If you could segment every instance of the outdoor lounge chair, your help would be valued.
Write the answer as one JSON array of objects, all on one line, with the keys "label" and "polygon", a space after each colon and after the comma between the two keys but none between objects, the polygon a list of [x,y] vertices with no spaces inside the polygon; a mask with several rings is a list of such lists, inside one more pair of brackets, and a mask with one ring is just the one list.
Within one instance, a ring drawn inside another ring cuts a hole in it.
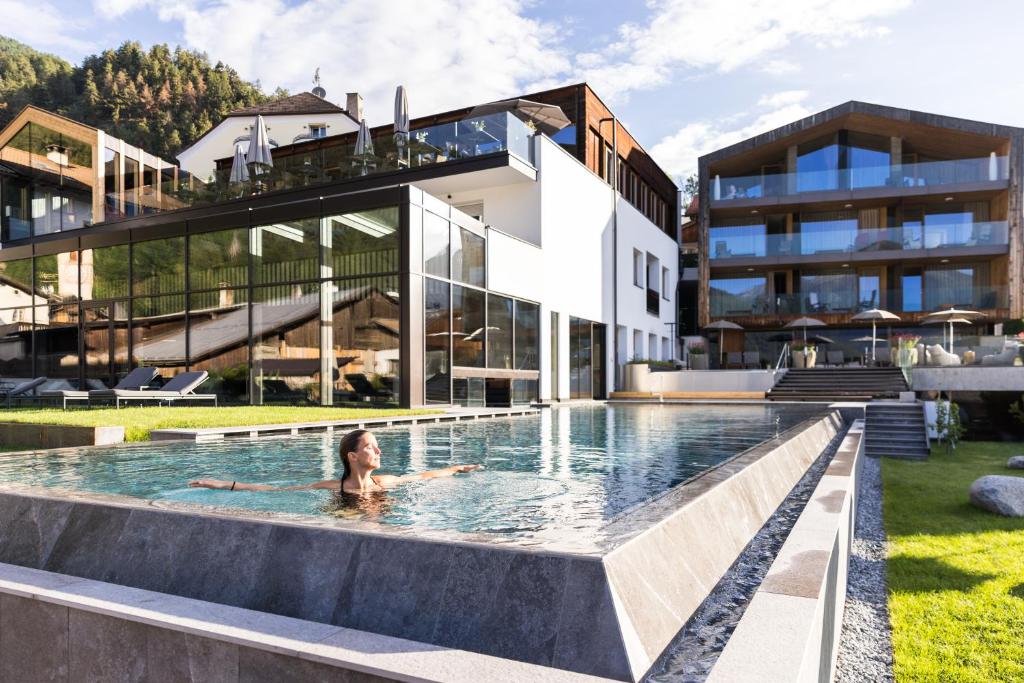
[{"label": "outdoor lounge chair", "polygon": [[147,389],[135,390],[117,389],[111,390],[118,410],[122,403],[152,401],[172,403],[176,401],[212,401],[217,406],[217,394],[196,394],[192,393],[197,387],[207,380],[209,375],[207,371],[193,371],[179,374],[172,378],[159,389]]},{"label": "outdoor lounge chair", "polygon": [[36,377],[38,378],[22,382],[6,390],[0,388],[0,396],[6,400],[7,407],[10,407],[13,400],[24,398],[30,398],[30,394],[36,389],[47,381],[47,377]]},{"label": "outdoor lounge chair", "polygon": [[845,362],[844,353],[840,350],[835,351],[827,351],[826,354],[827,364],[831,366],[843,366]]},{"label": "outdoor lounge chair", "polygon": [[61,400],[63,409],[66,409],[69,401],[82,401],[103,400],[115,398],[113,392],[119,390],[139,390],[151,383],[157,377],[157,369],[150,367],[140,367],[132,370],[111,389],[79,390],[47,390],[42,393],[43,398],[57,399]]},{"label": "outdoor lounge chair", "polygon": [[999,354],[986,355],[981,358],[981,365],[986,366],[1013,366],[1018,354],[1018,347],[1016,343],[1009,342],[1004,344],[1003,350]]},{"label": "outdoor lounge chair", "polygon": [[743,364],[745,369],[761,369],[761,362],[760,353],[756,351],[750,352],[743,352]]},{"label": "outdoor lounge chair", "polygon": [[368,378],[363,373],[348,373],[343,376],[358,397],[367,397],[380,399],[389,398],[392,396],[391,392],[379,390],[375,388]]},{"label": "outdoor lounge chair", "polygon": [[726,352],[726,368],[743,368],[743,352]]}]

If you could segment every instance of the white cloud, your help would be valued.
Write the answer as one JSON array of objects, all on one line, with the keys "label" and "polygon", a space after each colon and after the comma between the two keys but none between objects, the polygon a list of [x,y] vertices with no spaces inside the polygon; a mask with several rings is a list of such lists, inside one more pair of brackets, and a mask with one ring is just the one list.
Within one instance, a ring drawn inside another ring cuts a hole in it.
[{"label": "white cloud", "polygon": [[102,17],[106,19],[113,19],[118,18],[134,10],[143,8],[151,3],[147,0],[93,0],[93,7],[95,12]]},{"label": "white cloud", "polygon": [[910,6],[911,0],[858,0],[854,2],[826,0],[650,0],[651,15],[645,24],[627,24],[620,27],[618,39],[602,51],[578,55],[575,65],[609,99],[613,100],[631,91],[659,87],[669,82],[675,69],[686,68],[727,72],[763,61],[761,69],[777,73],[793,70],[797,66],[783,60],[769,60],[769,56],[798,40],[806,40],[822,48],[844,45],[851,40],[884,35],[888,29],[875,22]]},{"label": "white cloud", "polygon": [[0,0],[0,34],[22,42],[36,49],[46,51],[60,51],[61,55],[71,51],[84,53],[92,49],[94,45],[71,35],[84,27],[83,22],[72,18],[49,2],[37,2],[29,3],[16,0]]},{"label": "white cloud", "polygon": [[784,59],[773,59],[766,62],[761,68],[761,72],[771,75],[777,76],[799,72],[802,69],[799,65]]},{"label": "white cloud", "polygon": [[805,117],[813,112],[803,103],[809,93],[805,91],[787,91],[763,97],[758,102],[759,111],[747,115],[742,123],[731,128],[731,124],[739,122],[731,120],[728,126],[720,122],[704,120],[688,124],[673,134],[664,138],[651,148],[651,155],[669,174],[679,178],[685,178],[696,171],[698,157]]}]

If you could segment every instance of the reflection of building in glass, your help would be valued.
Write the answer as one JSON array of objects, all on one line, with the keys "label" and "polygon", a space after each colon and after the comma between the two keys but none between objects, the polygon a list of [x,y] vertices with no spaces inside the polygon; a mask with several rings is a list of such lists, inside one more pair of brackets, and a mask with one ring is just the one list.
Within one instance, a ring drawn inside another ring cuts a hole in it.
[{"label": "reflection of building in glass", "polygon": [[[137,365],[154,366],[164,380],[186,370],[206,370],[211,378],[203,388],[227,402],[341,405],[508,404],[535,400],[603,397],[615,387],[618,366],[633,355],[671,359],[674,315],[675,187],[585,85],[536,94],[554,126],[517,109],[513,101],[415,119],[408,144],[397,145],[387,126],[373,128],[375,152],[354,156],[346,130],[273,148],[274,167],[257,183],[231,182],[225,167],[206,183],[93,129],[30,107],[0,133],[0,326],[0,377],[45,376],[76,386],[109,386]],[[643,273],[631,274],[633,253],[642,254]]]}]

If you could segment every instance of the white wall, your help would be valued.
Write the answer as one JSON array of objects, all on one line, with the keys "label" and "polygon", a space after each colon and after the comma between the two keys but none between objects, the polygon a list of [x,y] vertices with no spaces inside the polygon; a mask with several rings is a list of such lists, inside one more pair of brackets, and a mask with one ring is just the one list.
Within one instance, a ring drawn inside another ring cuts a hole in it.
[{"label": "white wall", "polygon": [[[488,284],[494,290],[541,303],[541,353],[540,396],[550,399],[550,312],[559,312],[559,398],[569,398],[569,317],[578,317],[607,325],[605,368],[609,368],[608,390],[614,390],[616,252],[618,256],[618,322],[629,347],[619,357],[631,358],[633,334],[639,331],[646,347],[649,334],[656,338],[654,349],[641,355],[662,356],[662,338],[671,338],[674,330],[664,323],[675,321],[675,288],[678,277],[678,250],[674,242],[574,157],[546,137],[537,136],[533,155],[538,172],[538,182],[517,183],[451,194],[451,204],[483,202],[483,222],[507,234],[490,231],[488,251]],[[634,247],[652,256],[659,261],[659,275],[653,284],[660,291],[660,266],[668,266],[671,291],[660,302],[660,316],[646,313],[646,291],[633,286],[632,255]],[[542,247],[536,250],[508,236],[512,235]],[[617,251],[614,234],[616,207],[618,211]]]},{"label": "white wall", "polygon": [[[256,116],[232,116],[224,119],[196,143],[178,155],[179,166],[204,182],[214,173],[217,159],[231,157],[234,153],[233,141],[240,136],[248,135],[248,127],[254,123]],[[311,124],[327,123],[329,135],[337,135],[357,130],[359,125],[344,113],[324,114],[265,115],[264,120],[268,128],[268,136],[281,146],[290,145],[295,137],[308,131],[305,127]],[[248,143],[242,142],[242,150],[247,151]]]}]

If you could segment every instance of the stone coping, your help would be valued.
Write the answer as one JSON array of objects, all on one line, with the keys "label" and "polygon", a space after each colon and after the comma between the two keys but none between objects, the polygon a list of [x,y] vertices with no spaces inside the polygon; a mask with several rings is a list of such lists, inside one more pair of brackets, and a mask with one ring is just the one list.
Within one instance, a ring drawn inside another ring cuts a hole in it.
[{"label": "stone coping", "polygon": [[854,422],[768,571],[707,679],[708,683],[718,683],[747,680],[782,681],[833,680],[846,593],[846,571],[852,539],[857,485],[864,449],[864,422],[859,420]]},{"label": "stone coping", "polygon": [[[476,683],[481,680],[514,683],[533,681],[548,683],[601,683],[608,679],[419,642],[176,596],[0,563],[0,595],[15,596],[241,646],[301,660],[308,660],[346,671],[364,673],[395,681],[438,681]],[[39,655],[46,657],[47,643],[37,643]]]},{"label": "stone coping", "polygon": [[538,408],[523,407],[479,409],[450,409],[440,413],[399,416],[301,422],[259,425],[200,428],[172,428],[151,430],[150,441],[182,440],[199,441],[217,440],[229,437],[246,437],[255,438],[266,435],[294,435],[307,432],[331,432],[337,429],[361,429],[371,427],[386,427],[403,425],[532,415],[540,412]]}]

